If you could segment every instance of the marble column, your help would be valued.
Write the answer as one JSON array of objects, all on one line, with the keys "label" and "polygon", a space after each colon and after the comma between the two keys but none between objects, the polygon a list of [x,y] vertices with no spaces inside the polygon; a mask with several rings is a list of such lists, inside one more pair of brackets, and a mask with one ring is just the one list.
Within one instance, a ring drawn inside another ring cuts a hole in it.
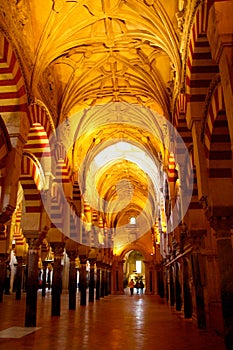
[{"label": "marble column", "polygon": [[103,297],[105,296],[106,279],[106,268],[104,263],[102,263],[101,270],[101,274],[100,289],[100,296]]},{"label": "marble column", "polygon": [[22,281],[22,273],[23,257],[21,256],[16,256],[17,262],[16,272],[15,279],[15,286],[16,296],[16,300],[20,300],[21,299]]},{"label": "marble column", "polygon": [[123,267],[125,260],[122,260],[118,261],[118,286],[119,294],[124,294],[124,280]]},{"label": "marble column", "polygon": [[231,234],[231,230],[233,222],[233,217],[213,217],[210,222],[212,228],[216,231],[217,248],[220,277],[221,298],[222,304],[222,310],[224,326],[224,333],[226,350],[232,349],[233,339],[233,254]]},{"label": "marble column", "polygon": [[108,296],[109,292],[108,286],[109,288],[109,284],[108,277],[109,279],[108,270],[108,266],[109,265],[105,264],[105,296]]},{"label": "marble column", "polygon": [[0,253],[0,302],[4,301],[3,300],[3,296],[5,284],[6,272],[6,263],[9,255],[5,253]]},{"label": "marble column", "polygon": [[158,288],[158,293],[161,298],[164,298],[165,295],[164,290],[164,273],[162,269],[159,269],[157,272]]},{"label": "marble column", "polygon": [[180,271],[178,263],[175,263],[175,299],[176,309],[177,311],[181,311],[182,304],[181,293],[180,273]]},{"label": "marble column", "polygon": [[89,290],[89,302],[94,302],[94,295],[95,283],[95,279],[94,272],[96,259],[94,258],[90,258],[88,259],[90,263],[90,273]]},{"label": "marble column", "polygon": [[77,284],[77,276],[76,263],[75,261],[78,255],[78,254],[77,250],[72,250],[66,249],[67,254],[70,260],[69,271],[69,288],[68,286],[69,292],[69,310],[75,310],[76,308],[76,304]]},{"label": "marble column", "polygon": [[194,231],[190,234],[192,234],[192,250],[191,257],[193,276],[193,281],[195,289],[196,306],[197,318],[197,325],[199,329],[205,329],[206,327],[205,305],[204,292],[204,282],[202,276],[205,274],[204,271],[203,257],[201,255],[200,250],[202,243],[201,243],[203,236],[203,232],[201,229],[199,234],[199,231]]},{"label": "marble column", "polygon": [[173,268],[171,265],[169,269],[170,279],[169,278],[170,282],[170,306],[174,306],[175,304],[175,297],[174,282],[174,277]]},{"label": "marble column", "polygon": [[52,268],[52,264],[50,264],[52,263],[48,264],[48,274],[47,278],[48,290],[52,289],[51,288],[51,278]]},{"label": "marble column", "polygon": [[26,291],[26,300],[25,323],[25,327],[36,327],[37,304],[38,277],[38,264],[39,256],[38,254],[40,245],[39,234],[27,234],[26,237],[28,245],[28,267]]},{"label": "marble column", "polygon": [[46,281],[47,283],[46,278],[47,270],[48,262],[44,260],[42,263],[43,267],[42,283],[42,297],[45,297],[46,293]]},{"label": "marble column", "polygon": [[97,271],[96,280],[96,300],[99,300],[100,298],[100,285],[101,269],[101,262],[97,261],[96,264]]},{"label": "marble column", "polygon": [[184,258],[183,261],[183,291],[184,309],[184,318],[189,319],[187,318],[192,318],[193,309],[192,298],[190,283],[190,279],[189,264],[187,258]]},{"label": "marble column", "polygon": [[109,266],[107,273],[107,278],[108,282],[107,287],[107,293],[108,295],[111,294],[111,266]]},{"label": "marble column", "polygon": [[157,277],[155,269],[155,262],[153,261],[144,261],[145,265],[145,294],[149,294],[154,295],[157,291],[156,284],[157,280],[156,277]]},{"label": "marble column", "polygon": [[64,251],[65,243],[61,241],[62,242],[52,242],[50,243],[52,250],[54,254],[53,273],[52,282],[52,316],[60,316],[60,305],[61,301],[62,285],[62,270],[61,259],[63,255]]},{"label": "marble column", "polygon": [[80,263],[81,266],[80,271],[79,283],[80,297],[80,305],[85,306],[86,304],[86,297],[87,279],[87,274],[86,270],[87,256],[85,255],[79,255]]}]

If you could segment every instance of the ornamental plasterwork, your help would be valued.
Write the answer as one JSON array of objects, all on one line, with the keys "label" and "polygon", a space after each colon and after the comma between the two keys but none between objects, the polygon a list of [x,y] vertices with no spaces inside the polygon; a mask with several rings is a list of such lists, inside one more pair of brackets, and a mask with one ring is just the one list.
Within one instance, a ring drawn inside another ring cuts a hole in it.
[{"label": "ornamental plasterwork", "polygon": [[[181,54],[181,58],[183,65],[183,73],[182,80],[183,84],[185,83],[186,75],[186,67],[188,51],[191,35],[191,31],[196,12],[199,6],[205,0],[196,0],[194,1],[190,0],[186,0],[186,8],[184,14],[185,17],[183,21],[183,33],[181,38],[180,45],[179,49]],[[184,89],[184,85],[180,88]]]}]

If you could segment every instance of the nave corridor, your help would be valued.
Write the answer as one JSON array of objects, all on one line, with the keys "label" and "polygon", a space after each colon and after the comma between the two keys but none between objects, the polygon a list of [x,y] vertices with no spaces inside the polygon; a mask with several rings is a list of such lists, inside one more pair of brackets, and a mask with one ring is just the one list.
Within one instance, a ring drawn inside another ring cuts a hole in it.
[{"label": "nave corridor", "polygon": [[[224,339],[211,331],[198,329],[191,320],[185,320],[180,313],[176,312],[159,297],[152,295],[140,295],[134,294],[131,298],[127,287],[124,295],[110,295],[85,306],[78,306],[76,310],[68,310],[68,294],[64,292],[61,297],[61,315],[51,317],[51,295],[49,291],[43,299],[38,291],[37,327],[35,332],[33,327],[24,328],[25,293],[20,301],[15,300],[14,294],[4,296],[4,303],[0,303],[0,314],[8,317],[1,317],[0,330],[0,350],[12,349],[17,350],[49,350],[53,349],[60,350],[92,349],[121,350],[125,349],[130,350],[150,350],[154,349],[165,350],[177,349],[182,350],[224,350]],[[10,327],[20,327],[19,332],[14,328],[10,333]],[[20,330],[32,333],[23,336]],[[76,297],[79,299],[79,292]],[[9,333],[6,335],[7,328]]]}]

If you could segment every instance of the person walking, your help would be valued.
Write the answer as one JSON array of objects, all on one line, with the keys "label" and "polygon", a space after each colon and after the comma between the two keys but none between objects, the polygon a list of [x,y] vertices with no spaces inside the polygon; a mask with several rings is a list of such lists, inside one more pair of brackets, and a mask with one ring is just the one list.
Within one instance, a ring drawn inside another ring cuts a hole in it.
[{"label": "person walking", "polygon": [[132,278],[129,283],[130,293],[131,297],[133,295],[134,287],[134,282]]},{"label": "person walking", "polygon": [[143,294],[144,284],[142,280],[140,282],[140,286],[141,294]]},{"label": "person walking", "polygon": [[137,294],[139,294],[140,284],[140,283],[141,282],[137,281],[135,286],[136,288]]}]

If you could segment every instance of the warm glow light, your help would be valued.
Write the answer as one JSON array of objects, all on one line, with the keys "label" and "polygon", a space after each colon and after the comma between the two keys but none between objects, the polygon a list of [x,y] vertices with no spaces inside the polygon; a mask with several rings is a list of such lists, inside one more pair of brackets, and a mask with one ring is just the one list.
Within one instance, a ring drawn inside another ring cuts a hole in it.
[{"label": "warm glow light", "polygon": [[136,261],[136,269],[137,273],[139,273],[140,274],[142,270],[142,263],[139,259],[139,261]]},{"label": "warm glow light", "polygon": [[142,149],[124,141],[121,141],[108,147],[107,147],[96,156],[92,162],[96,164],[97,169],[102,167],[110,162],[122,160],[128,160],[136,164],[149,175],[154,182],[156,182],[156,187],[158,187],[157,180],[158,182],[158,170],[154,162],[150,156],[144,151]]}]

